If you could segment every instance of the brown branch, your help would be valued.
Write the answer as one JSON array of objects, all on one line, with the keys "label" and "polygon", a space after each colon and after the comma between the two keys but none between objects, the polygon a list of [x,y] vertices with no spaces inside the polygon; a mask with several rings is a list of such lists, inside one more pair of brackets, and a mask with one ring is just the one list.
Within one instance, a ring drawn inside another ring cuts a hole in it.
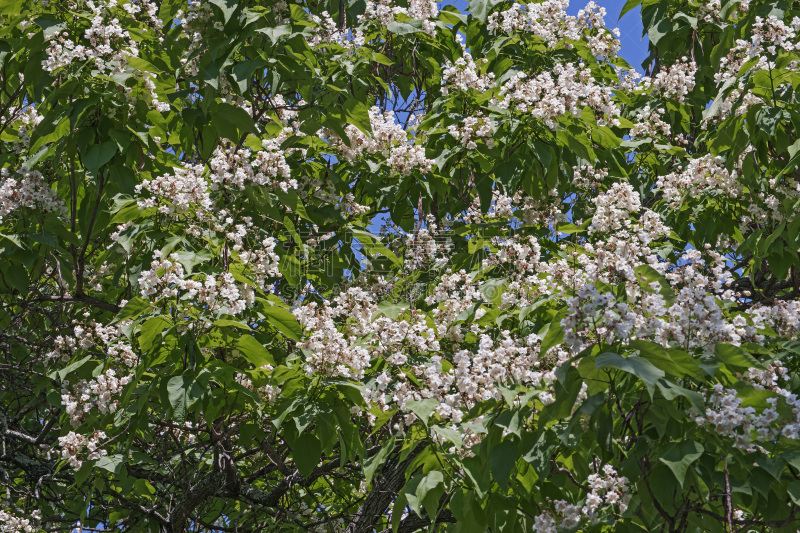
[{"label": "brown branch", "polygon": [[732,501],[730,480],[729,476],[727,459],[725,459],[724,473],[725,483],[725,493],[724,497],[726,516],[727,527],[729,532],[733,533],[733,508]]},{"label": "brown branch", "polygon": [[87,295],[83,294],[74,296],[68,295],[58,296],[42,297],[34,300],[38,302],[49,302],[54,303],[58,302],[75,303],[82,303],[96,307],[116,313],[120,311],[120,307],[114,304],[109,303]]}]

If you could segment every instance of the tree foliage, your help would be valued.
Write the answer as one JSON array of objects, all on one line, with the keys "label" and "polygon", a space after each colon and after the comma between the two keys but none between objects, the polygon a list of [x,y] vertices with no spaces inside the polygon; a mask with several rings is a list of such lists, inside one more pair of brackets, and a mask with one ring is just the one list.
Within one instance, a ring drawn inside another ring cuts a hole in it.
[{"label": "tree foliage", "polygon": [[64,531],[76,526],[128,532],[385,531],[796,531],[800,525],[800,138],[799,4],[784,0],[628,0],[624,12],[639,6],[650,49],[642,78],[618,55],[619,41],[594,3],[570,17],[566,0],[521,4],[495,0],[472,0],[464,11],[429,0],[268,1],[228,0],[0,0],[0,532]]}]

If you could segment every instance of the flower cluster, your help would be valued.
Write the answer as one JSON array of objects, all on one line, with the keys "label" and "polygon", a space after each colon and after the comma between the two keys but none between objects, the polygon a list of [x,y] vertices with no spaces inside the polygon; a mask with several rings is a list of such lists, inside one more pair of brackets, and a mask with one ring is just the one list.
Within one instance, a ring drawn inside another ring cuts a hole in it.
[{"label": "flower cluster", "polygon": [[701,0],[698,4],[698,19],[702,20],[708,23],[715,23],[721,21],[720,12],[722,7],[721,0]]},{"label": "flower cluster", "polygon": [[496,189],[492,193],[492,198],[488,212],[484,213],[481,208],[480,199],[476,198],[463,216],[464,223],[475,223],[486,222],[500,218],[511,220],[519,219],[527,225],[548,226],[556,222],[566,221],[567,217],[558,202],[554,201],[558,195],[556,189],[551,189],[546,196],[538,197],[531,197],[520,191],[515,191],[512,197]]},{"label": "flower cluster", "polygon": [[48,37],[47,57],[42,62],[42,68],[47,71],[52,72],[60,68],[68,66],[75,61],[93,61],[97,68],[104,72],[120,72],[126,66],[126,57],[138,57],[139,52],[137,44],[131,37],[127,30],[123,29],[118,18],[111,16],[110,12],[117,4],[117,0],[100,1],[98,5],[91,0],[86,3],[94,15],[91,21],[91,26],[85,31],[83,36],[89,45],[78,44],[71,39],[68,32],[57,32]]},{"label": "flower cluster", "polygon": [[18,142],[13,143],[15,152],[20,153],[26,148],[29,148],[30,144],[30,137],[33,130],[44,118],[43,116],[39,114],[35,106],[29,105],[18,115],[19,125],[17,131],[19,138]]},{"label": "flower cluster", "polygon": [[312,46],[317,46],[322,43],[335,43],[347,49],[352,50],[364,45],[365,42],[363,34],[358,28],[352,31],[338,28],[336,22],[332,19],[327,11],[322,11],[321,16],[311,15],[309,16],[318,26],[311,42]]},{"label": "flower cluster", "polygon": [[[362,376],[370,361],[370,353],[356,338],[356,333],[366,333],[370,328],[370,321],[376,309],[367,293],[357,294],[354,288],[350,292],[339,295],[332,304],[327,301],[320,306],[315,301],[296,309],[293,313],[300,323],[309,333],[307,340],[297,346],[306,351],[308,357],[306,361],[308,371],[326,374],[357,378]],[[349,328],[348,335],[339,331],[334,320],[338,317],[348,317],[354,322]]]},{"label": "flower cluster", "polygon": [[86,350],[96,346],[115,361],[125,367],[134,367],[138,362],[138,358],[130,345],[125,340],[124,329],[132,323],[128,320],[123,320],[115,325],[105,326],[96,322],[90,325],[74,324],[73,335],[58,335],[54,340],[52,351],[47,353],[47,360],[56,360],[67,361],[79,350]]},{"label": "flower cluster", "polygon": [[4,218],[20,208],[30,208],[45,212],[51,212],[62,216],[66,210],[64,203],[46,181],[39,171],[24,170],[18,179],[12,177],[11,171],[7,167],[0,169],[0,224]]},{"label": "flower cluster", "polygon": [[[743,399],[739,397],[736,390],[726,388],[720,384],[716,384],[707,401],[705,416],[696,417],[696,422],[702,426],[708,426],[721,435],[731,438],[734,446],[740,449],[750,451],[762,449],[759,443],[773,442],[781,436],[796,440],[800,439],[800,397],[776,386],[776,396],[765,399],[769,407],[760,411],[751,406],[743,406]],[[782,420],[778,410],[778,403],[781,397],[795,415],[792,420]]]},{"label": "flower cluster", "polygon": [[406,268],[411,269],[420,268],[427,265],[432,265],[437,268],[444,266],[448,259],[449,253],[453,248],[453,244],[449,235],[444,231],[439,230],[435,223],[429,222],[429,228],[421,228],[416,232],[406,236],[405,261]]},{"label": "flower cluster", "polygon": [[40,530],[35,523],[41,520],[41,512],[38,510],[33,510],[27,518],[22,518],[16,514],[4,510],[0,510],[0,533],[34,533]]},{"label": "flower cluster", "polygon": [[[75,433],[71,431],[66,435],[58,438],[59,446],[62,448],[61,453],[61,457],[69,463],[69,465],[75,469],[81,468],[84,460],[96,460],[107,455],[107,451],[100,448],[100,442],[106,438],[106,434],[102,431],[95,431],[91,436],[87,437]],[[84,459],[83,454],[87,454]]]},{"label": "flower cluster", "polygon": [[95,407],[102,414],[116,412],[119,403],[114,397],[118,395],[127,384],[132,380],[133,376],[129,375],[117,378],[116,373],[112,368],[104,373],[89,381],[81,380],[72,385],[66,379],[62,384],[61,397],[66,412],[69,416],[71,425],[76,428],[82,423],[86,415]]},{"label": "flower cluster", "polygon": [[359,16],[359,22],[364,22],[372,20],[378,20],[383,27],[395,21],[395,15],[404,15],[412,19],[421,20],[423,31],[429,35],[434,36],[436,33],[436,27],[435,22],[438,16],[438,6],[436,0],[409,0],[407,8],[395,5],[394,0],[367,0],[366,5],[365,12]]},{"label": "flower cluster", "polygon": [[662,192],[666,201],[674,208],[678,206],[682,198],[687,194],[691,197],[697,197],[709,190],[720,190],[730,198],[736,198],[742,191],[737,180],[738,171],[729,172],[721,159],[708,154],[698,158],[690,160],[685,169],[680,172],[674,172],[667,175],[658,177],[656,185]]},{"label": "flower cluster", "polygon": [[595,205],[595,211],[592,221],[591,232],[600,232],[617,231],[631,226],[630,214],[638,212],[641,207],[640,196],[629,183],[614,183],[607,192],[596,197],[593,201]]},{"label": "flower cluster", "polygon": [[142,72],[143,85],[150,95],[150,101],[153,108],[160,112],[169,112],[171,108],[169,103],[159,100],[158,94],[156,92],[156,86],[151,73],[147,72]]},{"label": "flower cluster", "polygon": [[[773,15],[766,18],[757,15],[753,24],[750,39],[737,39],[726,56],[720,59],[720,66],[715,75],[715,81],[718,87],[747,73],[741,71],[745,65],[749,65],[748,71],[763,70],[770,70],[770,78],[780,80],[782,76],[774,60],[782,52],[792,52],[800,49],[797,33],[800,28],[800,17],[793,17],[792,21],[788,24]],[[745,79],[742,77],[724,97],[720,105],[720,113],[714,117],[709,116],[703,122],[704,127],[709,127],[735,109],[736,116],[745,113],[751,106],[763,101],[761,97],[754,94],[746,89]],[[796,70],[796,66],[789,71]]]},{"label": "flower cluster", "polygon": [[612,466],[607,464],[602,468],[602,475],[599,473],[590,474],[587,480],[591,492],[587,496],[584,508],[584,513],[593,519],[602,506],[607,506],[616,505],[622,514],[626,511],[631,497],[629,490],[628,479],[624,476],[619,476],[616,471]]},{"label": "flower cluster", "polygon": [[144,11],[146,18],[154,28],[159,29],[163,28],[163,23],[158,16],[158,4],[149,0],[132,0],[122,6],[123,8],[129,15],[134,16]]},{"label": "flower cluster", "polygon": [[492,148],[494,144],[492,137],[492,128],[491,121],[481,113],[464,118],[460,124],[451,124],[448,128],[449,134],[460,142],[462,146],[471,150],[477,147],[475,140],[481,140],[486,144],[487,148]]},{"label": "flower cluster", "polygon": [[573,178],[572,183],[578,188],[597,190],[603,182],[608,176],[608,170],[604,168],[596,168],[588,163],[579,167],[573,167]]},{"label": "flower cluster", "polygon": [[598,125],[617,124],[620,111],[613,101],[613,89],[596,84],[590,70],[582,65],[577,66],[573,63],[555,64],[551,71],[542,72],[529,79],[525,73],[519,72],[502,86],[499,93],[499,107],[507,109],[515,109],[541,120],[551,129],[556,129],[558,120],[568,113],[576,117],[580,116],[585,105],[594,110],[598,116]]},{"label": "flower cluster", "polygon": [[770,66],[769,60],[764,56],[765,52],[775,56],[780,50],[793,51],[797,49],[797,31],[800,27],[800,18],[794,17],[789,26],[788,24],[774,16],[765,18],[756,15],[750,40],[738,39],[726,57],[720,59],[720,69],[715,76],[715,80],[719,86],[729,79],[739,75],[742,65],[752,59],[757,58],[756,69],[766,68]]},{"label": "flower cluster", "polygon": [[[610,344],[620,340],[628,340],[637,324],[638,315],[632,311],[627,303],[615,301],[614,295],[610,293],[600,293],[594,285],[588,284],[582,287],[576,296],[569,298],[567,302],[567,316],[562,320],[561,324],[565,329],[564,341],[571,347],[573,352],[578,353],[585,347],[586,332],[593,331],[595,335],[595,341]],[[584,335],[578,334],[582,330]]]},{"label": "flower cluster", "polygon": [[505,33],[520,31],[531,33],[545,42],[548,47],[555,48],[561,45],[570,50],[573,46],[569,41],[584,40],[594,56],[606,59],[617,55],[620,46],[618,29],[609,30],[604,26],[605,8],[599,7],[594,1],[590,2],[575,16],[568,15],[566,11],[569,4],[569,0],[545,0],[544,2],[521,5],[515,2],[508,10],[492,13],[488,18],[487,29],[491,32],[501,31]]},{"label": "flower cluster", "polygon": [[[494,73],[481,74],[481,69],[473,59],[472,55],[468,52],[462,42],[462,55],[452,64],[448,59],[443,66],[441,85],[441,90],[443,95],[447,95],[452,91],[459,92],[473,90],[483,93],[495,88]],[[489,60],[485,59],[480,60],[483,65],[487,64]]]},{"label": "flower cluster", "polygon": [[617,506],[620,513],[624,513],[631,498],[627,478],[623,476],[618,476],[615,469],[610,465],[604,465],[602,474],[590,474],[588,484],[591,491],[587,496],[583,507],[560,500],[552,502],[553,510],[547,510],[534,518],[533,531],[537,533],[555,533],[560,529],[568,529],[576,527],[585,519],[592,523],[596,522],[600,511],[605,507]]},{"label": "flower cluster", "polygon": [[[279,269],[280,258],[275,252],[277,242],[274,237],[264,237],[258,244],[247,249],[242,249],[242,240],[246,226],[242,225],[237,225],[237,232],[232,240],[234,243],[232,247],[234,251],[241,250],[238,256],[242,263],[248,267],[248,272],[253,274],[254,280],[262,290],[266,290],[268,278],[280,278],[282,275]],[[253,224],[251,222],[248,227]]]},{"label": "flower cluster", "polygon": [[226,149],[221,146],[216,148],[209,163],[210,170],[211,190],[217,190],[222,186],[231,185],[243,190],[247,183],[259,186],[268,186],[286,191],[290,188],[294,189],[298,187],[297,181],[291,178],[291,170],[286,161],[286,155],[280,147],[282,142],[292,133],[291,128],[285,128],[277,137],[272,139],[262,140],[262,149],[254,154],[248,150],[231,148]]},{"label": "flower cluster", "polygon": [[697,71],[697,65],[684,56],[683,58],[669,67],[667,70],[658,72],[654,77],[646,77],[641,80],[643,88],[648,89],[654,94],[661,95],[666,98],[673,98],[680,102],[684,102],[685,98],[695,87],[695,75]]},{"label": "flower cluster", "polygon": [[208,184],[202,176],[204,169],[202,165],[187,165],[182,168],[178,167],[174,168],[171,174],[166,174],[157,177],[152,180],[144,180],[135,186],[135,192],[140,193],[145,189],[151,194],[150,198],[141,199],[137,201],[139,208],[145,208],[158,206],[161,213],[184,213],[192,207],[196,213],[209,212],[212,208],[212,201],[210,197]]},{"label": "flower cluster", "polygon": [[253,288],[241,283],[237,283],[231,273],[225,272],[217,276],[211,274],[199,275],[206,277],[203,281],[185,278],[186,274],[177,254],[171,254],[169,258],[162,258],[160,252],[155,251],[150,270],[142,271],[139,278],[140,291],[143,298],[168,299],[178,298],[205,308],[212,313],[224,312],[233,315],[239,314],[252,305],[255,297]]},{"label": "flower cluster", "polygon": [[[445,275],[440,284],[427,299],[427,304],[436,306],[429,316],[418,310],[410,310],[396,318],[385,316],[372,293],[353,288],[322,304],[310,301],[293,312],[308,333],[307,339],[298,346],[305,351],[307,371],[347,377],[361,377],[374,357],[382,356],[389,366],[374,379],[363,393],[366,400],[385,411],[395,404],[405,412],[403,420],[395,429],[399,431],[416,420],[408,402],[434,398],[437,402],[436,414],[457,423],[476,402],[492,398],[503,398],[497,385],[514,382],[541,389],[540,399],[544,404],[554,400],[550,387],[555,378],[550,370],[537,370],[539,338],[534,335],[519,340],[506,331],[497,340],[484,333],[486,326],[459,321],[460,314],[484,298],[464,271]],[[474,350],[463,346],[454,350],[451,363],[445,360],[441,342],[456,342],[456,347],[464,341],[463,326],[479,338]],[[479,320],[487,311],[479,308],[474,311],[475,320]]]},{"label": "flower cluster", "polygon": [[187,47],[186,54],[180,59],[187,76],[196,76],[199,72],[199,66],[203,56],[201,52],[203,48],[204,34],[210,26],[222,31],[222,24],[218,21],[212,24],[213,12],[210,3],[202,3],[198,0],[187,0],[187,12],[180,10],[176,13],[175,18],[176,25],[181,26],[185,35],[190,41]]},{"label": "flower cluster", "polygon": [[393,173],[408,175],[415,170],[426,172],[430,171],[434,161],[425,157],[425,147],[409,143],[407,132],[397,122],[393,113],[389,112],[382,113],[376,105],[369,110],[369,115],[372,132],[371,137],[352,125],[348,125],[344,130],[350,141],[349,145],[333,133],[329,134],[331,147],[337,149],[345,161],[353,161],[365,155],[377,155],[383,157]]},{"label": "flower cluster", "polygon": [[749,310],[749,314],[754,322],[765,327],[769,327],[779,335],[789,339],[796,340],[800,334],[800,301],[795,300],[791,301],[777,301],[768,306],[754,306]]},{"label": "flower cluster", "polygon": [[660,136],[670,137],[671,133],[671,125],[660,118],[665,114],[665,109],[661,108],[651,109],[650,105],[647,105],[643,108],[636,111],[634,126],[630,131],[630,136],[632,140],[644,138],[656,138]]}]

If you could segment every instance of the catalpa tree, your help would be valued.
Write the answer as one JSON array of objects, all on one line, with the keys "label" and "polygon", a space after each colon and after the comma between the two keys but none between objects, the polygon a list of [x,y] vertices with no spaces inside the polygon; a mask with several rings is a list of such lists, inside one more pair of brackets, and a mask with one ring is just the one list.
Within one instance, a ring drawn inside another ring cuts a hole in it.
[{"label": "catalpa tree", "polygon": [[618,56],[619,39],[594,1],[572,16],[565,0],[526,3],[473,0],[464,11],[429,0],[250,1],[246,0],[0,0],[0,532],[103,531],[138,532],[317,532],[796,531],[800,526],[800,138],[800,4],[782,0],[629,0],[624,11],[639,7],[650,50],[643,77]]}]

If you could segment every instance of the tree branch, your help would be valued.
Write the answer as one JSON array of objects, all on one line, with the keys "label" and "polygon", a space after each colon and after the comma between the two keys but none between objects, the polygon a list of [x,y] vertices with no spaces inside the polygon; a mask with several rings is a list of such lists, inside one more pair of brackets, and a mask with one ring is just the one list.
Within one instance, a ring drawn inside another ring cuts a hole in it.
[{"label": "tree branch", "polygon": [[82,294],[77,296],[68,295],[43,297],[36,299],[37,302],[57,302],[78,303],[82,303],[86,304],[116,313],[120,311],[120,307],[114,304],[109,303],[87,295]]}]

